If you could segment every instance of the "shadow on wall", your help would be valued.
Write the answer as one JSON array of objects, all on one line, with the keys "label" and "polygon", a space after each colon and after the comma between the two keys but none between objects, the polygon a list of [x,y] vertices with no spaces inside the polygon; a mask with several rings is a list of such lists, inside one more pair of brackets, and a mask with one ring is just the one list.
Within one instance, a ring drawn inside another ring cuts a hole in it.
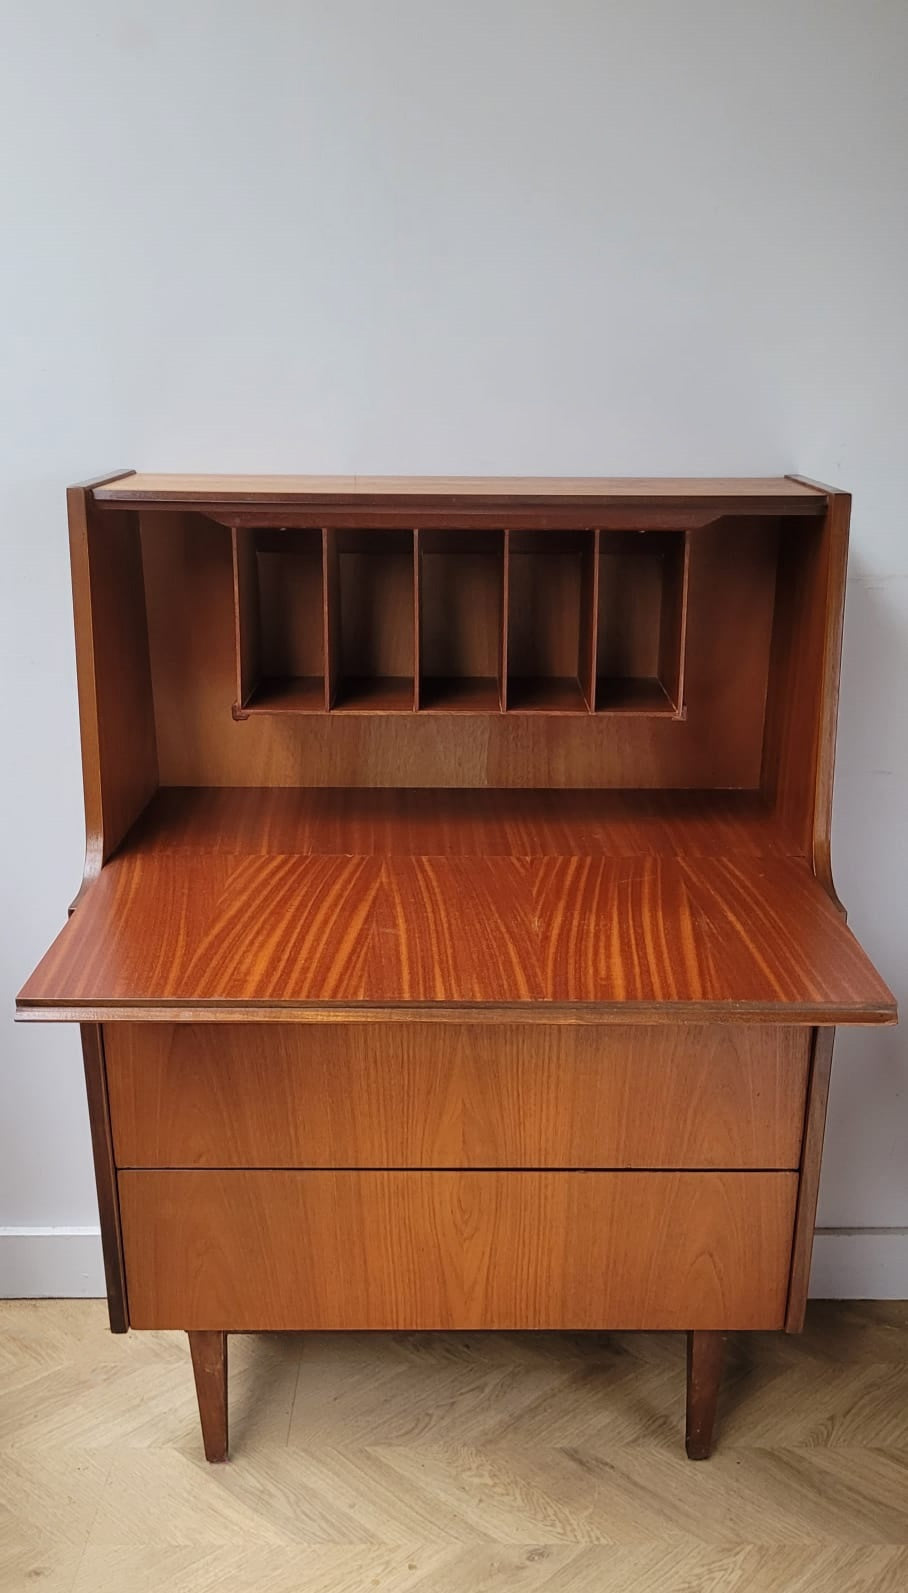
[{"label": "shadow on wall", "polygon": [[908,1163],[903,1152],[908,1139],[908,994],[905,949],[908,945],[908,827],[905,822],[908,757],[904,684],[908,678],[908,575],[881,575],[868,569],[858,550],[851,548],[846,605],[832,840],[833,876],[853,929],[897,996],[902,1020],[898,1028],[839,1029],[836,1042],[818,1223],[822,1226],[908,1227]]}]

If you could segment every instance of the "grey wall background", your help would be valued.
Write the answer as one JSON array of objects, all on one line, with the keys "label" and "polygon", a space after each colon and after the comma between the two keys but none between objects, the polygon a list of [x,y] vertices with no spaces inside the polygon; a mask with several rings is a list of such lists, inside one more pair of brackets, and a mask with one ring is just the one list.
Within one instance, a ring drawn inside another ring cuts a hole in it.
[{"label": "grey wall background", "polygon": [[[906,666],[908,662],[908,324],[905,305],[908,10],[903,0],[768,0],[733,7],[718,0],[489,0],[451,4],[356,0],[15,2],[0,2],[2,453],[0,668],[2,718],[0,980],[5,1006],[59,925],[80,878],[83,833],[63,487],[107,469],[670,474],[806,472],[855,492],[834,834],[837,881],[855,928],[904,1002],[908,903]],[[99,1287],[96,1219],[77,1035],[7,1022],[0,1032],[0,1272],[8,1290],[63,1292]],[[814,1291],[908,1295],[907,1030],[840,1034],[821,1208]]]}]

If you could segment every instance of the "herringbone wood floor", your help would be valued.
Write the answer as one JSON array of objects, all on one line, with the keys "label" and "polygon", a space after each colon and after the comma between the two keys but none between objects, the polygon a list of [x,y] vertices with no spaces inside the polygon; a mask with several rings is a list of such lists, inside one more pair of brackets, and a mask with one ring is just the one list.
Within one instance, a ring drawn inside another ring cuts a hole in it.
[{"label": "herringbone wood floor", "polygon": [[908,1305],[813,1305],[804,1337],[742,1336],[732,1341],[717,1452],[707,1464],[686,1463],[681,1442],[684,1348],[681,1335],[376,1335],[231,1337],[231,1464],[209,1468],[202,1458],[187,1341],[175,1332],[111,1337],[99,1302],[0,1303],[0,1587],[4,1593],[40,1588],[57,1593],[399,1593],[781,1593],[902,1593],[908,1586]]}]

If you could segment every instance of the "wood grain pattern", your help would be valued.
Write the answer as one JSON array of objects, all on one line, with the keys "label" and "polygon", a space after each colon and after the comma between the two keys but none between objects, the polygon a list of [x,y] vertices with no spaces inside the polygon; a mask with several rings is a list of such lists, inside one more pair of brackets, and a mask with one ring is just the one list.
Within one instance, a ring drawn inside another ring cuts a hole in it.
[{"label": "wood grain pattern", "polygon": [[327,712],[335,706],[342,671],[341,654],[339,560],[337,539],[327,528],[322,527],[323,592],[323,648],[325,663],[325,682],[324,705]]},{"label": "wood grain pattern", "polygon": [[706,1460],[711,1453],[716,1412],[725,1346],[725,1333],[713,1331],[691,1331],[687,1337],[687,1384],[685,1448],[689,1460]]},{"label": "wood grain pattern", "polygon": [[802,1150],[789,1291],[785,1327],[787,1332],[800,1333],[805,1319],[819,1190],[822,1153],[828,1102],[835,1031],[827,1028],[815,1030],[812,1038],[810,1068]]},{"label": "wood grain pattern", "polygon": [[[644,551],[654,539],[635,533],[624,537],[603,537],[600,546],[600,602],[598,612],[598,669],[601,676],[617,680],[629,678],[656,678],[660,671],[660,636],[664,573],[664,557]],[[666,536],[674,543],[675,535],[657,534],[656,547],[661,546]]]},{"label": "wood grain pattern", "polygon": [[586,543],[581,574],[581,605],[579,637],[578,673],[588,710],[595,713],[598,669],[598,622],[602,596],[600,578],[600,553],[601,533],[597,527]]},{"label": "wood grain pattern", "polygon": [[[369,712],[420,711],[424,704],[434,712],[507,712],[507,682],[498,680],[499,667],[513,676],[511,711],[595,712],[597,676],[601,676],[600,712],[682,711],[689,544],[686,533],[515,532],[495,530],[331,531],[250,528],[231,526],[238,687],[236,719],[252,713],[321,713],[327,708]],[[332,680],[341,687],[325,691],[323,628],[329,637]],[[393,702],[378,682],[404,682]],[[407,685],[416,659],[412,698]]]},{"label": "wood grain pattern", "polygon": [[[434,711],[506,712],[507,683],[496,678],[507,652],[512,711],[596,711],[597,650],[603,659],[600,711],[630,713],[680,708],[686,606],[687,536],[658,532],[600,536],[599,530],[574,533],[439,530],[383,532],[259,529],[231,526],[237,665],[237,719],[252,713],[320,713],[326,708],[372,712],[420,710],[424,676],[426,705]],[[331,690],[323,689],[323,627],[329,639]],[[405,682],[393,702],[379,681]],[[407,685],[417,658],[412,702]],[[413,621],[413,649],[408,646],[408,620]],[[513,613],[503,614],[502,593]],[[600,561],[608,577],[600,583]]]},{"label": "wood grain pattern", "polygon": [[810,822],[809,853],[814,870],[844,915],[844,908],[837,896],[833,879],[831,855],[831,821],[842,647],[851,504],[851,495],[837,492],[830,495],[826,520],[826,534],[829,544],[828,583],[825,596],[820,690],[818,708],[817,748],[812,801],[808,808]]},{"label": "wood grain pattern", "polygon": [[647,1011],[652,1021],[759,1018],[777,1022],[890,1022],[895,1018],[894,999],[804,862],[789,858],[570,855],[553,857],[248,854],[176,850],[125,851],[109,864],[19,994],[18,1008],[69,1015],[155,1005],[200,1005],[210,1012],[271,1005],[299,1014],[304,1008],[490,1004],[509,1009],[527,1003],[584,1005],[617,1022],[627,1010]]},{"label": "wood grain pattern", "polygon": [[86,826],[86,849],[83,884],[92,881],[158,786],[158,773],[138,518],[127,512],[96,514],[89,487],[72,487],[67,494]]},{"label": "wood grain pattern", "polygon": [[415,500],[456,509],[459,502],[480,499],[505,506],[560,503],[579,498],[617,505],[657,507],[741,502],[749,513],[752,504],[768,507],[770,512],[823,513],[824,496],[812,487],[787,477],[727,478],[612,478],[285,476],[135,474],[94,488],[98,502],[203,504],[252,502],[272,505],[293,502],[346,505],[366,501],[371,507],[401,501],[409,505]]},{"label": "wood grain pattern", "polygon": [[830,493],[828,511],[820,523],[802,528],[802,535],[782,537],[771,658],[771,675],[774,685],[768,705],[761,786],[795,836],[831,895],[835,899],[829,851],[832,785],[850,506],[848,494]]},{"label": "wood grain pattern", "polygon": [[413,675],[412,704],[414,712],[419,711],[421,704],[422,666],[421,658],[423,625],[422,606],[423,602],[420,536],[419,528],[414,527],[411,536],[411,599]]},{"label": "wood grain pattern", "polygon": [[285,854],[426,857],[472,856],[525,858],[566,857],[801,857],[795,841],[759,793],[739,791],[481,790],[238,788],[169,788],[160,790],[129,836],[129,851],[147,857],[169,853]]},{"label": "wood grain pattern", "polygon": [[254,532],[240,528],[233,528],[231,534],[234,586],[236,668],[236,707],[242,709],[252,696],[260,676],[260,597]]},{"label": "wood grain pattern", "polygon": [[[575,714],[488,713],[488,695],[474,719],[464,710],[451,717],[433,709],[431,723],[410,712],[412,676],[397,695],[392,724],[378,723],[376,699],[349,702],[336,721],[317,713],[303,725],[293,721],[299,701],[268,698],[269,713],[253,713],[237,724],[230,713],[236,698],[234,587],[229,531],[197,515],[144,512],[142,529],[160,778],[163,785],[249,785],[473,787],[704,787],[754,789],[760,784],[763,725],[775,585],[775,521],[722,521],[691,536],[687,687],[688,719],[682,726],[673,720],[668,699],[625,704],[634,712],[605,712],[588,723],[582,691],[574,685]],[[340,674],[336,624],[329,631],[329,684],[335,692]],[[326,571],[334,611],[338,606],[336,562],[329,557],[338,537],[331,534]],[[728,557],[729,537],[734,536],[734,559]]]},{"label": "wood grain pattern", "polygon": [[[499,676],[501,647],[503,563],[503,532],[493,531],[464,536],[455,532],[421,532],[417,534],[418,642],[420,689],[419,708],[454,706],[467,699],[475,710],[499,710]],[[458,681],[468,690],[457,693],[454,686]],[[471,697],[481,687],[482,701]]]},{"label": "wood grain pattern", "polygon": [[[581,618],[583,607],[589,608],[589,595],[581,589],[592,582],[593,533],[564,534],[512,533],[508,540],[508,709],[546,707],[548,692],[559,683],[567,696],[566,705],[583,711],[585,704],[580,678],[582,661]],[[560,706],[560,699],[554,695],[551,705]]]},{"label": "wood grain pattern", "polygon": [[503,557],[499,662],[498,669],[500,707],[503,713],[507,713],[508,703],[508,664],[510,643],[509,636],[509,613],[511,601],[510,580],[511,545],[512,531],[506,526],[503,533],[502,553]]},{"label": "wood grain pattern", "polygon": [[325,699],[322,532],[318,531],[255,531],[241,527],[232,527],[238,692],[234,718],[244,718],[249,714],[324,711]]},{"label": "wood grain pattern", "polygon": [[19,1016],[82,1022],[113,1325],[133,1325],[189,1329],[209,1456],[226,1454],[226,1331],[247,1328],[683,1328],[689,1332],[688,1453],[708,1452],[724,1330],[800,1325],[809,1268],[833,1023],[894,1022],[895,1000],[846,927],[831,879],[829,830],[849,499],[805,480],[127,477],[69,494],[88,835],[85,884],[73,916],[19,996]]},{"label": "wood grain pattern", "polygon": [[[235,699],[234,589],[228,532],[198,516],[143,514],[143,535],[158,743],[162,784],[243,784],[482,786],[709,786],[755,789],[760,778],[763,717],[775,581],[774,522],[734,521],[735,558],[729,562],[727,522],[697,533],[691,555],[689,724],[678,730],[665,697],[649,703],[627,699],[627,687],[608,695],[609,708],[593,725],[583,724],[584,695],[575,684],[572,699],[579,721],[555,725],[550,714],[488,715],[488,694],[475,723],[439,721],[425,727],[408,714],[391,726],[359,723],[384,705],[374,699],[347,704],[346,713],[358,722],[338,729],[317,718],[303,726],[293,724],[293,712],[316,699],[268,695],[269,712],[234,724],[228,709]],[[393,705],[403,714],[411,705],[407,685]]]},{"label": "wood grain pattern", "polygon": [[793,1169],[799,1166],[806,1085],[809,1030],[701,1026],[642,1028],[446,1024],[331,1027],[109,1024],[105,1040],[115,1154],[119,1167],[700,1168]]},{"label": "wood grain pattern", "polygon": [[108,1082],[102,1032],[98,1024],[82,1024],[81,1039],[100,1226],[110,1329],[114,1334],[126,1333],[129,1323],[117,1184],[109,1105]]},{"label": "wood grain pattern", "polygon": [[[376,538],[363,534],[337,532],[337,610],[328,607],[328,626],[338,626],[340,675],[332,703],[337,710],[369,705],[374,710],[413,711],[414,699],[415,648],[414,627],[414,543],[412,531],[401,531]],[[385,697],[395,690],[400,700],[386,703]]]},{"label": "wood grain pattern", "polygon": [[210,1462],[226,1462],[228,1452],[227,1347],[227,1334],[222,1332],[190,1331],[188,1335],[206,1459]]},{"label": "wood grain pattern", "polygon": [[688,590],[690,566],[690,538],[688,534],[681,539],[675,539],[676,546],[668,551],[663,559],[664,571],[659,640],[659,679],[678,713],[685,711],[685,670],[687,643]]},{"label": "wood grain pattern", "polygon": [[131,1320],[135,1327],[245,1330],[607,1328],[769,1328],[783,1325],[797,1178],[785,1172],[672,1173],[123,1171],[119,1177]]},{"label": "wood grain pattern", "polygon": [[603,535],[599,541],[596,667],[598,675],[596,698],[599,711],[636,710],[645,698],[645,688],[659,684],[663,709],[682,710],[689,559],[689,543],[685,533],[640,532],[623,535]]}]

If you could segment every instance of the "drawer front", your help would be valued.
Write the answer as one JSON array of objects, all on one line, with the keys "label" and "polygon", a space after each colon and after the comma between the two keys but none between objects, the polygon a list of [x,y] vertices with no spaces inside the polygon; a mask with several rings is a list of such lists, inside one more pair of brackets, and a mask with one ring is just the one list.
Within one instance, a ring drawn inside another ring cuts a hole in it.
[{"label": "drawer front", "polygon": [[107,1025],[105,1047],[116,1162],[120,1167],[590,1167],[795,1169],[799,1164],[808,1064],[809,1029],[772,1026],[616,1026],[383,1022],[347,1025]]},{"label": "drawer front", "polygon": [[254,1330],[409,1329],[779,1328],[784,1322],[797,1177],[788,1173],[687,1173],[160,1171],[128,1170],[118,1175],[131,1326],[142,1328]]}]

